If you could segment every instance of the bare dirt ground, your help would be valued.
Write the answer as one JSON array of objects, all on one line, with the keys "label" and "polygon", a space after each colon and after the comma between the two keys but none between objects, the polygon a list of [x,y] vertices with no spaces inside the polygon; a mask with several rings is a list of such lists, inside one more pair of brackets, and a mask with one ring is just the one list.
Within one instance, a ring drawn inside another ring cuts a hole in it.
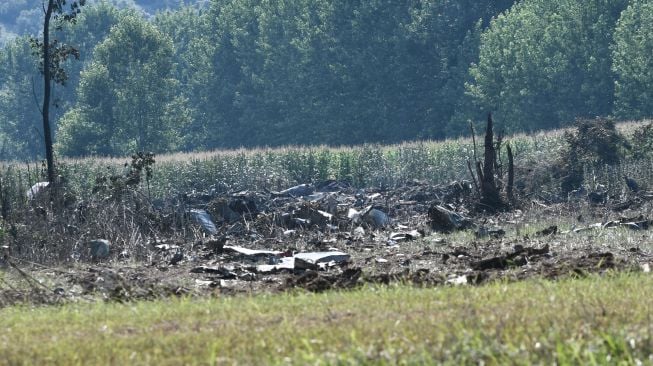
[{"label": "bare dirt ground", "polygon": [[[149,244],[149,260],[136,260],[125,254],[112,251],[108,258],[77,262],[63,266],[45,266],[13,258],[0,273],[0,305],[24,302],[48,304],[81,301],[124,301],[184,295],[199,296],[269,293],[298,289],[313,291],[353,288],[371,283],[406,283],[421,286],[476,285],[498,280],[513,281],[535,278],[553,279],[614,271],[648,271],[653,257],[653,238],[649,217],[651,206],[647,193],[613,195],[600,204],[593,204],[584,195],[571,202],[552,202],[535,195],[523,199],[509,211],[495,214],[479,213],[472,209],[473,187],[469,181],[440,186],[417,182],[394,189],[355,189],[335,181],[319,185],[303,185],[280,192],[239,192],[190,196],[186,200],[189,223],[199,234],[193,239],[154,238]],[[449,222],[443,222],[437,211],[447,213]]]}]

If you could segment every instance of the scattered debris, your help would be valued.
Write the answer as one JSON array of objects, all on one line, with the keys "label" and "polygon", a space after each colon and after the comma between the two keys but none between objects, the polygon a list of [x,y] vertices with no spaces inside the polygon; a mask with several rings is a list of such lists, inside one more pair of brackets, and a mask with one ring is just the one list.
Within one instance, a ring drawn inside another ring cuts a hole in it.
[{"label": "scattered debris", "polygon": [[525,247],[521,245],[515,245],[513,252],[507,254],[484,259],[479,261],[472,262],[471,267],[475,270],[482,271],[494,269],[502,270],[508,267],[521,266],[528,264],[529,257],[545,255],[549,253],[549,246],[548,244],[539,249],[537,248]]},{"label": "scattered debris", "polygon": [[272,264],[263,264],[256,267],[257,272],[262,273],[272,273],[284,270],[295,270],[295,257],[282,257],[279,262]]},{"label": "scattered debris", "polygon": [[308,184],[302,184],[283,190],[279,192],[273,192],[273,196],[280,197],[301,197],[308,196],[313,194],[314,190],[312,186]]},{"label": "scattered debris", "polygon": [[27,199],[31,201],[32,200],[34,199],[49,186],[49,182],[38,182],[33,185],[27,190],[26,195]]},{"label": "scattered debris", "polygon": [[332,275],[312,270],[309,270],[297,277],[291,278],[288,279],[284,287],[287,288],[303,288],[309,291],[316,292],[320,292],[332,289],[343,289],[352,288],[358,285],[362,272],[362,268],[349,268],[338,274]]},{"label": "scattered debris", "polygon": [[458,213],[449,210],[439,205],[432,205],[428,211],[430,222],[432,229],[442,232],[450,232],[456,230],[460,230],[469,228],[473,226],[472,221]]},{"label": "scattered debris", "polygon": [[535,235],[536,237],[540,237],[545,236],[554,235],[558,233],[558,228],[556,225],[552,225],[542,230],[536,232]]},{"label": "scattered debris", "polygon": [[635,193],[639,192],[640,188],[638,183],[633,179],[625,175],[623,175],[623,177],[625,180],[627,186],[631,191]]},{"label": "scattered debris", "polygon": [[390,223],[390,219],[388,215],[384,212],[379,209],[371,206],[364,210],[361,214],[365,222],[374,227],[379,228],[387,227]]},{"label": "scattered debris", "polygon": [[[150,266],[127,267],[131,261],[95,264],[86,272],[81,271],[57,282],[56,301],[86,294],[99,293],[110,299],[147,298],[164,294],[261,292],[298,287],[313,291],[354,287],[364,282],[385,283],[399,281],[423,286],[452,285],[475,285],[498,279],[517,279],[539,276],[549,278],[598,272],[610,268],[650,270],[650,254],[642,250],[628,251],[608,247],[597,253],[590,247],[570,250],[559,243],[566,239],[565,234],[594,236],[593,231],[626,228],[633,230],[650,230],[653,223],[646,215],[629,214],[562,232],[554,224],[524,238],[520,233],[526,218],[520,210],[493,216],[473,210],[476,197],[472,182],[460,181],[438,186],[416,180],[392,189],[379,188],[359,189],[337,181],[322,184],[301,184],[279,192],[261,191],[227,192],[224,188],[220,191],[198,192],[181,197],[176,219],[179,225],[195,225],[203,231],[191,241],[151,238],[146,248]],[[617,202],[623,205],[623,212],[635,212],[633,207],[649,203],[642,194],[632,195],[624,203],[604,192],[602,202],[610,201],[611,207],[593,207],[618,216],[610,209]],[[583,205],[578,201],[551,198],[540,201],[532,197],[534,209],[544,212],[559,212],[561,205]],[[126,248],[112,248],[106,240],[92,251],[90,241],[86,254],[95,261],[108,258],[116,251],[119,260]],[[468,230],[475,238],[460,243],[456,237],[443,237],[441,233]],[[0,258],[0,265],[12,270],[9,261]],[[111,271],[103,266],[123,266]],[[577,225],[593,216],[588,213]]]},{"label": "scattered debris", "polygon": [[393,240],[398,242],[401,241],[405,241],[414,240],[422,237],[423,235],[417,230],[411,230],[413,231],[401,232],[392,232],[389,237],[390,240]]},{"label": "scattered debris", "polygon": [[329,252],[318,252],[300,253],[295,255],[295,269],[310,269],[314,270],[319,269],[323,269],[348,262],[350,259],[350,255],[339,251],[331,251]]},{"label": "scattered debris", "polygon": [[607,191],[593,191],[588,194],[587,197],[590,203],[598,205],[607,203],[608,193]]},{"label": "scattered debris", "polygon": [[476,238],[484,238],[486,237],[499,238],[503,237],[506,233],[503,229],[499,228],[488,228],[484,226],[480,226],[475,233]]},{"label": "scattered debris", "polygon": [[456,276],[451,278],[446,281],[447,284],[456,285],[464,285],[468,284],[467,276],[466,275],[462,275],[460,276]]},{"label": "scattered debris", "polygon": [[176,251],[178,252],[175,252],[168,263],[170,265],[176,265],[184,259],[184,256],[182,252],[180,251]]},{"label": "scattered debris", "polygon": [[224,246],[223,249],[225,251],[229,251],[246,256],[256,257],[260,256],[265,257],[276,256],[280,256],[283,252],[278,251],[264,250],[254,250],[242,247],[234,246]]},{"label": "scattered debris", "polygon": [[214,235],[218,233],[218,231],[215,224],[206,210],[200,209],[191,209],[190,212],[191,217],[209,234]]}]

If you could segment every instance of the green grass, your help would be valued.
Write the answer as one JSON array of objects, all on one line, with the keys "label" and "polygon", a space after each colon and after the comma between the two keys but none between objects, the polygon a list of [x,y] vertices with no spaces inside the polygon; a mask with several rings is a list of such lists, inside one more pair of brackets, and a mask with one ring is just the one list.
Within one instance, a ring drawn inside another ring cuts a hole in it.
[{"label": "green grass", "polygon": [[653,362],[652,314],[653,276],[630,273],[551,282],[535,280],[512,284],[499,283],[481,287],[420,289],[403,286],[389,287],[367,287],[358,291],[311,294],[304,293],[192,300],[188,299],[120,304],[85,304],[43,308],[17,307],[0,310],[0,364],[158,364],[420,364],[487,364],[632,364]]},{"label": "green grass", "polygon": [[[460,179],[470,179],[467,163],[468,159],[473,161],[474,149],[471,137],[438,141],[422,141],[391,145],[370,144],[350,147],[328,147],[324,146],[199,152],[158,155],[154,167],[154,175],[150,185],[150,191],[153,197],[169,197],[179,193],[208,190],[214,188],[220,191],[230,190],[263,189],[281,190],[295,184],[335,179],[348,182],[357,187],[391,187],[413,180],[422,180],[437,184],[446,183]],[[122,173],[124,164],[131,161],[130,157],[116,158],[91,157],[79,159],[61,159],[59,167],[68,184],[79,198],[86,199],[90,196],[97,176]],[[512,144],[516,167],[526,169],[542,167],[542,162],[550,162],[556,159],[564,146],[563,129],[529,135],[520,134],[508,136],[503,140]],[[44,170],[40,163],[27,164],[23,163],[0,162],[0,176],[3,180],[3,189],[21,196],[30,185],[43,179]],[[621,175],[625,170],[636,179],[653,179],[653,164],[647,161],[605,168],[598,171],[588,172],[586,185],[593,186],[598,181],[609,186],[621,183]],[[628,136],[648,121],[635,123],[621,123],[618,129]],[[477,157],[483,157],[482,136],[477,136]],[[559,184],[537,184],[540,190],[556,190]],[[504,150],[501,159],[504,163],[507,159]]]},{"label": "green grass", "polygon": [[[385,146],[373,144],[351,147],[289,147],[285,148],[181,153],[156,156],[151,192],[154,197],[168,197],[175,194],[206,190],[213,187],[219,190],[262,189],[283,189],[295,184],[333,179],[348,182],[357,187],[383,187],[392,186],[416,179],[439,183],[448,183],[457,179],[470,179],[466,160],[474,158],[472,139],[462,139],[415,142]],[[58,166],[69,185],[80,198],[87,198],[91,193],[96,177],[102,175],[122,173],[124,164],[130,162],[130,158],[104,158],[93,157],[81,159],[63,159]],[[517,161],[526,166],[543,159],[547,151],[557,151],[562,142],[560,132],[528,136],[518,134],[507,139],[513,145]],[[1,166],[0,175],[4,180],[4,188],[22,194],[31,184],[44,179],[42,164],[6,163]],[[482,146],[478,145],[478,155],[482,156]],[[477,142],[482,143],[479,135]]]}]

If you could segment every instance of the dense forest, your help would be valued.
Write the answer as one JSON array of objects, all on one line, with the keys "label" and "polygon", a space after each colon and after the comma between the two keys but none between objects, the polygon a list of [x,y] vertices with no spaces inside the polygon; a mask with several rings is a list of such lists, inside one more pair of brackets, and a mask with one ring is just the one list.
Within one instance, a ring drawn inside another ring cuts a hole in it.
[{"label": "dense forest", "polygon": [[[3,0],[0,4],[0,45],[2,45],[18,35],[34,34],[42,30],[43,20],[43,0]],[[185,5],[192,5],[198,7],[202,7],[206,5],[209,0],[86,0],[87,4],[92,5],[104,1],[108,2],[115,7],[123,9],[127,8],[137,12],[146,17],[150,17],[158,12],[173,9],[173,10]]]},{"label": "dense forest", "polygon": [[[64,86],[55,86],[52,122],[55,129],[55,147],[59,156],[121,155],[144,150],[159,152],[298,144],[348,145],[369,142],[389,143],[417,139],[439,139],[469,133],[469,123],[480,122],[487,111],[493,111],[500,128],[506,131],[529,131],[567,126],[579,118],[610,116],[620,119],[635,119],[653,116],[653,0],[501,0],[482,2],[474,0],[321,0],[211,0],[206,3],[170,1],[89,1],[75,23],[53,28],[53,37],[80,50],[80,59],[65,62],[68,78]],[[44,154],[39,106],[42,86],[39,64],[26,34],[8,40],[0,50],[0,160],[41,158]],[[9,14],[12,4],[0,4],[0,16]],[[42,15],[39,3],[32,9]],[[150,3],[162,6],[157,9],[146,6]]]}]

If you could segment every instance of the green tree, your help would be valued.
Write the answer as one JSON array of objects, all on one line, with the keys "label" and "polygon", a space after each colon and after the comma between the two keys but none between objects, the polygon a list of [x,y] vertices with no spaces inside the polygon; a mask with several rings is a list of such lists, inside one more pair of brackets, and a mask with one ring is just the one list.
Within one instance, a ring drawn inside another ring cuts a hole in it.
[{"label": "green tree", "polygon": [[484,121],[487,111],[474,111],[471,107],[472,103],[465,90],[465,83],[470,81],[469,68],[472,63],[478,61],[481,32],[486,29],[491,19],[508,9],[514,4],[515,0],[493,1],[488,2],[469,0],[446,0],[438,1],[422,0],[415,3],[411,9],[411,22],[406,26],[407,51],[410,55],[406,83],[412,86],[408,95],[402,102],[414,123],[420,124],[421,137],[440,138],[469,132],[466,119],[478,119]]},{"label": "green tree", "polygon": [[621,118],[635,119],[653,117],[653,109],[653,49],[653,1],[647,0],[634,0],[622,14],[617,26],[614,37],[615,41],[613,52],[613,70],[616,74],[615,89],[615,115]]},{"label": "green tree", "polygon": [[33,56],[28,37],[19,37],[13,40],[0,50],[0,160],[9,160],[36,159],[43,156],[44,151],[42,126],[39,101],[42,97],[43,89],[43,81],[39,76],[39,67],[38,62]]},{"label": "green tree", "polygon": [[93,62],[82,72],[76,106],[62,117],[59,129],[57,147],[61,153],[71,156],[92,154],[113,155],[126,154],[136,151],[164,152],[173,150],[178,146],[181,132],[190,119],[185,98],[179,96],[179,82],[172,77],[174,52],[171,40],[160,33],[154,26],[138,16],[125,15],[111,31],[106,39],[95,48]]},{"label": "green tree", "polygon": [[188,100],[191,116],[191,121],[186,127],[179,147],[184,150],[206,149],[212,147],[207,142],[220,135],[218,130],[210,127],[213,121],[204,111],[197,110],[201,107],[206,107],[205,101],[208,93],[212,94],[216,92],[204,89],[204,85],[214,71],[209,68],[210,63],[204,56],[213,46],[206,39],[209,32],[208,20],[204,10],[193,6],[182,6],[177,10],[158,13],[154,19],[154,24],[158,30],[171,39],[174,45],[173,68],[173,77],[179,81],[181,95]]},{"label": "green tree", "polygon": [[207,134],[209,147],[299,144],[355,144],[365,142],[395,142],[418,137],[444,137],[451,119],[469,108],[463,100],[469,64],[476,59],[480,31],[490,18],[511,5],[513,1],[500,1],[489,4],[470,1],[426,1],[400,2],[385,0],[359,1],[332,0],[319,2],[304,0],[213,0],[206,17],[209,29],[206,36],[197,38],[190,49],[195,68],[190,85],[193,94],[201,98],[191,98],[200,125],[217,132]]},{"label": "green tree", "polygon": [[68,75],[67,88],[61,88],[56,98],[57,109],[53,111],[54,128],[55,132],[58,125],[58,120],[66,111],[74,106],[76,102],[76,93],[80,80],[80,75],[83,67],[92,61],[94,48],[107,37],[112,26],[116,25],[121,16],[127,13],[127,10],[120,10],[110,3],[105,0],[86,6],[83,12],[79,15],[74,23],[69,23],[65,24],[57,36],[63,43],[75,45],[79,52],[79,62],[66,62],[62,65]]},{"label": "green tree", "polygon": [[495,19],[481,37],[479,61],[470,69],[474,80],[468,86],[468,90],[482,109],[496,111],[497,119],[503,121],[513,129],[533,130],[558,127],[572,122],[577,117],[590,117],[607,115],[612,111],[613,99],[613,75],[611,71],[610,47],[614,28],[620,13],[627,4],[627,0],[594,0],[581,2],[570,0],[525,0],[518,3],[508,12]]},{"label": "green tree", "polygon": [[189,48],[192,59],[191,67],[193,71],[189,81],[190,92],[197,98],[191,98],[193,115],[193,131],[197,136],[196,140],[199,145],[209,148],[247,146],[251,141],[252,134],[247,121],[243,119],[243,115],[248,108],[259,108],[256,102],[258,93],[261,57],[256,52],[256,42],[259,34],[257,17],[259,0],[213,0],[205,16],[207,30],[203,36],[193,40]]},{"label": "green tree", "polygon": [[67,78],[65,71],[61,65],[69,56],[74,56],[79,59],[79,52],[73,47],[60,43],[56,40],[50,40],[50,22],[69,22],[74,21],[76,17],[80,12],[80,7],[85,4],[85,0],[73,1],[69,2],[69,9],[66,0],[48,0],[46,4],[43,4],[44,14],[42,41],[34,38],[31,39],[32,45],[36,52],[41,57],[41,71],[43,75],[44,84],[43,102],[41,112],[43,119],[43,131],[46,154],[48,183],[55,183],[55,171],[52,135],[50,123],[51,81],[64,85]]}]

